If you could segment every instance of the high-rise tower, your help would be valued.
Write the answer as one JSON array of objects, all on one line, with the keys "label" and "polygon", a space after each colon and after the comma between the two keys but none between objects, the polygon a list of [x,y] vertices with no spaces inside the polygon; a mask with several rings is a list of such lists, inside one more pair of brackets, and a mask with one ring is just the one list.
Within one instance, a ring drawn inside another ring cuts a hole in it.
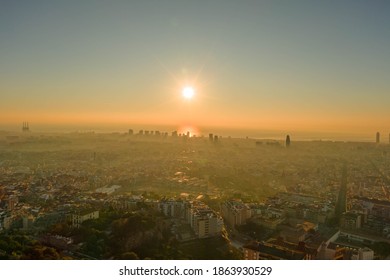
[{"label": "high-rise tower", "polygon": [[288,134],[286,137],[286,144],[285,142],[286,146],[286,147],[290,147],[291,142],[290,137]]},{"label": "high-rise tower", "polygon": [[22,131],[25,132],[29,132],[29,123],[27,122],[23,122],[22,127]]},{"label": "high-rise tower", "polygon": [[378,131],[376,134],[376,143],[379,144],[380,142],[380,134]]}]

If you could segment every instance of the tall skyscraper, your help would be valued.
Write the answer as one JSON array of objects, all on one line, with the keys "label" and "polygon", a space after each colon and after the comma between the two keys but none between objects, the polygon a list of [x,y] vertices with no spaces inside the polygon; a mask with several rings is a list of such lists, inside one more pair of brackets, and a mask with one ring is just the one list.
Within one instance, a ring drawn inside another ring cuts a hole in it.
[{"label": "tall skyscraper", "polygon": [[376,134],[376,143],[379,144],[380,142],[380,134],[378,131]]},{"label": "tall skyscraper", "polygon": [[23,122],[22,129],[23,132],[29,132],[29,123],[27,122]]},{"label": "tall skyscraper", "polygon": [[290,137],[288,134],[286,137],[286,147],[290,147],[291,141],[290,142]]},{"label": "tall skyscraper", "polygon": [[213,134],[211,132],[209,135],[209,140],[212,142],[214,138]]}]

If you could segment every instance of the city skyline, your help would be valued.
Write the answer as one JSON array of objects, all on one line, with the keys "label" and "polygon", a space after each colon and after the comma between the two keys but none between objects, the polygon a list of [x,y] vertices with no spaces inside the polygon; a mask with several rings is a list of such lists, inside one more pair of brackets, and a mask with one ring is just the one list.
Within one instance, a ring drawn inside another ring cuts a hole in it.
[{"label": "city skyline", "polygon": [[[384,1],[363,2],[349,1],[296,1],[292,3],[285,1],[236,2],[232,1],[197,2],[169,1],[124,2],[106,3],[97,1],[52,3],[48,1],[33,2],[5,2],[0,3],[0,92],[2,99],[0,106],[0,130],[20,131],[21,123],[28,120],[31,131],[73,131],[78,129],[125,130],[138,126],[179,128],[188,125],[205,133],[217,128],[229,135],[232,130],[244,131],[241,136],[259,137],[273,135],[283,138],[289,133],[294,138],[320,138],[356,140],[367,139],[374,141],[376,131],[387,136],[390,130],[388,109],[390,84],[386,75],[390,70],[390,20],[387,15],[389,4]],[[184,99],[181,93],[184,87],[192,87],[194,92],[192,100]]]}]

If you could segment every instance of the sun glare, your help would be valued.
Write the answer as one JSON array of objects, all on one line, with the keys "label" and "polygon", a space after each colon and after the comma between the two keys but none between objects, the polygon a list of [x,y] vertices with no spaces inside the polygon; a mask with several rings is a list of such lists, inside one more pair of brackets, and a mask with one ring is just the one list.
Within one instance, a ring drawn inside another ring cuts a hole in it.
[{"label": "sun glare", "polygon": [[189,100],[192,99],[195,93],[195,92],[194,88],[190,86],[187,86],[182,89],[182,95],[185,99]]}]

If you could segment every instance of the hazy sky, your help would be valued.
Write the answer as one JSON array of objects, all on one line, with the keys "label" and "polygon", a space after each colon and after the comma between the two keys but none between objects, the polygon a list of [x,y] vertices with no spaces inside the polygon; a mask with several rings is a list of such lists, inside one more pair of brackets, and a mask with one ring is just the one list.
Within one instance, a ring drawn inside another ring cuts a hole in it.
[{"label": "hazy sky", "polygon": [[[37,127],[55,123],[59,126],[97,126],[122,125],[126,127],[135,124],[214,126],[291,131],[327,131],[359,133],[390,132],[390,1],[329,0],[285,1],[270,0],[266,1],[200,1],[162,1],[0,1],[0,130],[14,125],[17,130],[25,119]],[[181,90],[186,84],[196,88],[196,95],[190,102],[182,99]]]}]

